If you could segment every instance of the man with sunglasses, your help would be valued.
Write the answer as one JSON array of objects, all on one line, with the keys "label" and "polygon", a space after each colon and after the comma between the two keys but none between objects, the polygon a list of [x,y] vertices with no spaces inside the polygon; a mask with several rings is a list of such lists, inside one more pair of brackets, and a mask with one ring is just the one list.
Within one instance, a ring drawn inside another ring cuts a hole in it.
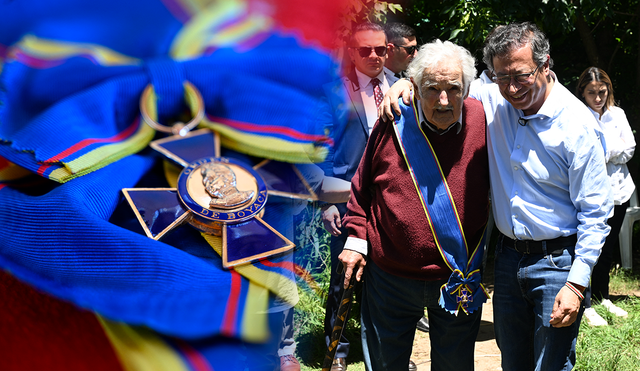
[{"label": "man with sunglasses", "polygon": [[[323,166],[326,175],[350,181],[355,173],[362,156],[371,131],[377,120],[377,108],[382,100],[382,96],[397,79],[390,73],[385,73],[383,68],[387,57],[387,39],[383,28],[379,25],[371,23],[358,24],[353,30],[349,42],[348,54],[354,66],[344,77],[324,86],[328,103],[327,107],[329,127],[334,144]],[[342,295],[344,274],[338,272],[339,263],[338,256],[342,251],[348,235],[342,224],[342,218],[346,212],[346,203],[332,205],[328,203],[322,207],[322,218],[325,229],[332,235],[330,244],[331,252],[331,278],[326,305],[325,326],[325,337],[328,347]],[[332,371],[346,371],[346,360],[349,350],[349,340],[343,335],[338,344]]]},{"label": "man with sunglasses", "polygon": [[[610,229],[606,221],[612,210],[612,192],[607,176],[603,149],[594,130],[597,126],[589,110],[559,82],[551,69],[549,39],[533,24],[526,22],[507,25],[494,31],[485,42],[483,60],[494,73],[495,84],[488,84],[471,94],[482,102],[487,120],[487,141],[493,214],[500,233],[495,254],[495,283],[493,301],[496,339],[502,354],[502,369],[506,371],[519,370],[571,370],[576,362],[575,346],[583,310],[583,291],[589,284],[591,273]],[[405,88],[406,102],[410,90]]]},{"label": "man with sunglasses", "polygon": [[418,47],[416,39],[416,34],[414,29],[402,23],[396,22],[391,22],[384,25],[385,32],[388,40],[388,54],[384,69],[392,73],[399,78],[405,77],[405,71],[417,52]]}]

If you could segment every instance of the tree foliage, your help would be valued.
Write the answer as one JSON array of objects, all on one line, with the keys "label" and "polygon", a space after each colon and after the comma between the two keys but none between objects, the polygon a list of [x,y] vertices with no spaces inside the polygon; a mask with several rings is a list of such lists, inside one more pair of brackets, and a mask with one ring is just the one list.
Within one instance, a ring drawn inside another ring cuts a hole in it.
[{"label": "tree foliage", "polygon": [[638,51],[640,32],[640,0],[544,0],[540,1],[520,0],[413,0],[403,4],[404,13],[394,15],[397,20],[413,26],[421,37],[422,43],[437,38],[453,41],[468,48],[481,62],[481,49],[486,35],[495,26],[511,22],[529,21],[537,24],[549,37],[552,47],[552,57],[555,63],[554,70],[562,82],[573,90],[580,73],[589,66],[598,66],[608,72],[613,80],[617,99],[629,116],[633,118],[632,127],[638,122],[639,113],[634,104],[635,97],[640,90],[640,64]]},{"label": "tree foliage", "polygon": [[340,22],[338,33],[339,39],[344,40],[350,36],[351,30],[356,24],[364,22],[371,22],[385,24],[389,15],[393,15],[404,10],[400,4],[375,0],[350,0],[345,3],[346,7],[343,12],[343,16]]}]

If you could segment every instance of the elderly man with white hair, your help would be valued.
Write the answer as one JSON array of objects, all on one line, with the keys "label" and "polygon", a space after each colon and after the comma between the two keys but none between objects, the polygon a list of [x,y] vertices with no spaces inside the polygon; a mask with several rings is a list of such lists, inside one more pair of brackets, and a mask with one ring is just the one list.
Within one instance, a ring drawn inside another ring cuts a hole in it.
[{"label": "elderly man with white hair", "polygon": [[480,278],[483,240],[489,209],[489,185],[484,113],[480,101],[467,98],[469,87],[476,75],[475,60],[467,50],[450,42],[437,40],[421,47],[407,71],[416,92],[410,106],[402,105],[402,114],[393,122],[378,121],[372,132],[356,174],[352,180],[351,196],[344,221],[350,236],[340,257],[345,269],[345,287],[352,274],[364,282],[361,307],[362,340],[367,370],[395,370],[406,369],[410,359],[416,325],[427,307],[430,329],[432,370],[474,370],[474,346],[480,323],[482,304],[487,297]]}]

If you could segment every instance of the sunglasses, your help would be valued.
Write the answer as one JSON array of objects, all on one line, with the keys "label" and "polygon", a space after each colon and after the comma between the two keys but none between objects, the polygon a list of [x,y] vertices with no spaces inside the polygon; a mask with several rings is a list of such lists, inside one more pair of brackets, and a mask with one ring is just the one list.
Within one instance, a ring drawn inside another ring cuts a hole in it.
[{"label": "sunglasses", "polygon": [[372,48],[374,50],[377,56],[381,57],[386,55],[387,51],[387,47],[385,46],[378,46],[376,47],[365,47],[351,48],[357,50],[360,56],[360,57],[365,58],[369,56],[370,56]]},{"label": "sunglasses", "polygon": [[397,48],[398,47],[404,48],[406,52],[408,55],[412,55],[419,47],[418,45],[409,46],[405,46],[394,44]]}]

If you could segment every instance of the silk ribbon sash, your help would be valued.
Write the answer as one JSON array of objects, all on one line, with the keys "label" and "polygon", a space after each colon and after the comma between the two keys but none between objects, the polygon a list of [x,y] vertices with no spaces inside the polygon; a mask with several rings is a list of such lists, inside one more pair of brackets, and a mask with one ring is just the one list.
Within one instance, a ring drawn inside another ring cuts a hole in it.
[{"label": "silk ribbon sash", "polygon": [[102,2],[25,0],[20,2],[4,2],[0,7],[0,102],[0,155],[33,172],[62,183],[99,169],[145,148],[156,133],[139,119],[139,98],[148,83],[154,86],[159,121],[169,125],[186,112],[184,81],[189,81],[202,93],[206,115],[201,125],[218,131],[223,146],[246,154],[289,162],[319,162],[325,158],[330,141],[315,116],[322,97],[322,85],[336,79],[335,64],[326,49],[304,45],[307,41],[283,32],[264,7],[247,1],[145,0],[135,1],[117,0]]},{"label": "silk ribbon sash", "polygon": [[437,247],[445,262],[452,272],[448,282],[442,286],[439,303],[445,310],[456,314],[460,310],[471,313],[480,307],[487,300],[488,296],[482,284],[479,272],[482,262],[482,253],[480,248],[484,243],[484,236],[476,247],[470,252],[453,198],[433,148],[420,127],[415,100],[410,107],[399,101],[402,114],[395,122],[394,129],[403,155],[415,186],[417,193],[426,215]]},{"label": "silk ribbon sash", "polygon": [[[96,2],[26,0],[0,3],[0,157],[0,267],[41,290],[116,321],[145,326],[164,334],[192,340],[219,335],[260,343],[268,335],[265,321],[255,316],[271,308],[269,301],[276,296],[292,305],[296,302],[293,266],[290,256],[278,256],[233,271],[223,269],[212,244],[194,230],[185,227],[162,243],[129,230],[129,219],[120,211],[121,189],[149,183],[156,155],[142,150],[155,133],[139,120],[139,95],[150,82],[154,85],[159,121],[182,113],[184,102],[183,80],[191,81],[202,93],[207,115],[201,124],[219,131],[223,146],[247,154],[293,162],[319,161],[324,157],[328,144],[324,129],[316,120],[315,112],[322,99],[322,85],[336,79],[335,63],[312,33],[301,32],[294,22],[312,25],[319,32],[325,28],[287,12],[304,9],[332,24],[334,3],[276,1],[251,3],[246,1],[153,0]],[[15,184],[27,173],[35,173],[61,184],[40,180],[44,185],[25,192]]]}]

